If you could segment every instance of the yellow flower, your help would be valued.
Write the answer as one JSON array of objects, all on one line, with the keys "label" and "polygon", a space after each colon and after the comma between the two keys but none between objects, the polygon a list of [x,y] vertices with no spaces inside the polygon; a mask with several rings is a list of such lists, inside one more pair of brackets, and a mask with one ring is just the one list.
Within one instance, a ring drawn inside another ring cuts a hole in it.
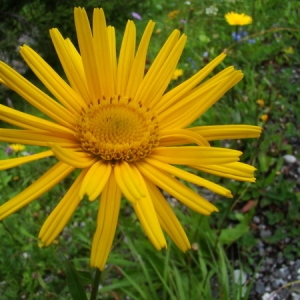
[{"label": "yellow flower", "polygon": [[291,45],[290,47],[287,47],[283,49],[284,53],[289,54],[294,54],[294,49]]},{"label": "yellow flower", "polygon": [[239,14],[234,12],[230,12],[226,14],[225,13],[225,18],[229,25],[237,25],[242,26],[247,25],[252,23],[252,17],[244,14],[244,13]]},{"label": "yellow flower", "polygon": [[177,80],[178,78],[179,77],[183,75],[183,70],[181,69],[175,69],[174,74],[173,72],[172,80]]},{"label": "yellow flower", "polygon": [[268,115],[267,114],[263,114],[260,118],[263,122],[266,122],[268,119]]},{"label": "yellow flower", "polygon": [[[175,30],[169,37],[146,74],[144,72],[148,46],[155,22],[149,21],[136,51],[136,29],[132,20],[127,23],[118,60],[116,56],[115,28],[106,25],[103,9],[94,9],[92,30],[85,9],[75,8],[75,22],[80,52],[79,53],[69,39],[64,39],[57,29],[51,29],[50,35],[69,83],[65,82],[34,50],[25,45],[20,50],[21,55],[33,71],[52,94],[55,100],[32,84],[3,62],[0,62],[0,77],[5,84],[46,115],[46,120],[0,105],[0,118],[20,129],[0,129],[0,141],[51,147],[49,150],[29,156],[1,161],[0,169],[6,169],[54,155],[58,162],[30,186],[19,194],[0,206],[0,221],[36,199],[59,183],[78,167],[81,171],[77,178],[42,226],[38,237],[45,247],[53,243],[68,222],[77,207],[86,194],[90,201],[99,201],[97,225],[92,244],[90,265],[102,270],[105,266],[112,244],[117,224],[122,194],[131,203],[147,236],[158,250],[167,246],[162,228],[183,252],[190,248],[190,243],[181,225],[160,190],[164,190],[187,206],[201,214],[208,215],[219,209],[182,183],[181,179],[208,189],[226,197],[233,197],[228,189],[195,175],[197,170],[237,180],[254,182],[254,167],[238,162],[242,152],[225,148],[210,147],[209,141],[224,139],[254,138],[260,135],[261,127],[244,125],[229,125],[188,127],[243,77],[242,72],[229,67],[206,81],[202,81],[226,56],[222,53],[195,75],[172,90],[166,91],[186,42],[186,36]],[[185,171],[175,165],[187,165],[192,172]]]},{"label": "yellow flower", "polygon": [[171,11],[168,15],[169,18],[172,19],[176,17],[179,13],[181,11],[177,10],[173,10],[175,11]]},{"label": "yellow flower", "polygon": [[260,99],[259,98],[256,102],[260,107],[264,107],[265,103],[264,100]]},{"label": "yellow flower", "polygon": [[9,147],[11,149],[15,152],[19,152],[25,149],[25,146],[20,144],[10,144]]}]

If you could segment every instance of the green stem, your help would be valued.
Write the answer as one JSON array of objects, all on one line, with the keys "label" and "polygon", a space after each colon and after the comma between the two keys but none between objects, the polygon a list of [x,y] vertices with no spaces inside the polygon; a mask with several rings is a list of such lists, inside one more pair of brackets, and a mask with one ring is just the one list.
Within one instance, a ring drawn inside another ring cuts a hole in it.
[{"label": "green stem", "polygon": [[93,283],[92,288],[92,292],[90,298],[90,300],[96,300],[99,287],[101,276],[102,272],[97,268],[95,272],[94,280]]},{"label": "green stem", "polygon": [[2,224],[4,228],[12,238],[18,245],[22,245],[18,239],[16,239],[11,231],[6,225],[3,220],[1,221],[0,222]]}]

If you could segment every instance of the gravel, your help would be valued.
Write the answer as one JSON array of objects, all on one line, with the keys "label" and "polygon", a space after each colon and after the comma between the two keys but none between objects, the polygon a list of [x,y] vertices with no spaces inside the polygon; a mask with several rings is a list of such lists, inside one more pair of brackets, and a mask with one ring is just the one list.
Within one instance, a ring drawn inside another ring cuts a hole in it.
[{"label": "gravel", "polygon": [[[286,259],[281,252],[273,252],[260,241],[254,250],[262,254],[265,254],[257,271],[251,293],[249,299],[254,300],[258,299],[265,300],[300,300],[300,282],[295,282],[300,280],[300,259],[294,260],[296,261]],[[247,274],[249,278],[251,278],[251,274]]]}]

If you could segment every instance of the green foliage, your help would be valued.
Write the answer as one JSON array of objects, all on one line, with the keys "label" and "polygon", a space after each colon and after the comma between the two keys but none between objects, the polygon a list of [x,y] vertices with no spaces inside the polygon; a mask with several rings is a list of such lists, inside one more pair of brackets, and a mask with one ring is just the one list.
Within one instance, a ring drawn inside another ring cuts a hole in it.
[{"label": "green foliage", "polygon": [[217,244],[216,236],[214,231],[210,229],[208,219],[195,214],[192,214],[183,219],[183,222],[195,221],[201,224],[201,231],[197,231],[193,232],[195,242],[192,250],[185,254],[181,253],[170,242],[168,250],[160,252],[155,252],[149,243],[132,238],[132,232],[125,226],[121,226],[121,230],[126,239],[126,244],[122,246],[124,255],[120,256],[115,253],[111,253],[110,262],[111,266],[103,280],[111,282],[100,289],[100,293],[104,299],[112,299],[108,296],[114,294],[123,299],[127,295],[133,299],[189,299],[193,298],[198,299],[241,299],[242,289],[248,290],[233,279],[233,269],[227,258],[223,248]]},{"label": "green foliage", "polygon": [[[171,88],[189,77],[226,48],[227,58],[217,69],[218,71],[231,64],[245,73],[243,81],[227,94],[197,121],[195,125],[236,124],[243,123],[263,126],[264,132],[259,140],[220,141],[214,144],[244,151],[242,161],[253,165],[257,168],[255,184],[241,183],[204,174],[205,178],[225,186],[233,192],[233,201],[212,197],[220,212],[207,219],[178,206],[175,210],[187,231],[194,249],[183,255],[170,241],[167,251],[156,252],[144,236],[130,205],[124,201],[113,251],[110,255],[108,267],[104,272],[100,292],[100,299],[123,299],[127,296],[134,299],[248,299],[254,277],[251,262],[257,261],[257,254],[253,250],[261,231],[253,222],[253,216],[258,215],[272,235],[262,239],[272,247],[281,247],[284,256],[292,260],[300,256],[299,226],[300,216],[299,170],[298,164],[287,164],[282,157],[286,154],[296,155],[300,140],[299,76],[300,65],[299,44],[300,34],[297,1],[284,2],[277,0],[255,1],[212,1],[208,0],[182,1],[151,0],[147,1],[104,1],[100,0],[76,1],[25,0],[21,1],[3,0],[1,4],[0,47],[1,60],[8,61],[11,65],[13,60],[22,61],[15,49],[25,42],[30,44],[56,71],[64,76],[47,31],[56,26],[65,37],[69,37],[76,44],[73,11],[73,6],[85,6],[90,17],[93,7],[103,7],[109,24],[116,26],[118,44],[128,18],[132,19],[131,12],[138,12],[144,18],[138,22],[137,31],[139,37],[149,19],[153,19],[157,23],[149,51],[148,59],[149,65],[174,27],[188,35],[188,41],[178,67],[184,70],[183,76],[171,83]],[[72,174],[66,181],[29,205],[0,223],[0,299],[72,299],[66,285],[84,286],[85,292],[90,293],[91,280],[88,259],[96,220],[97,203],[82,203],[54,245],[48,248],[39,248],[37,237],[43,222],[68,189],[77,174]],[[41,161],[0,172],[0,204],[19,193],[53,165],[55,158],[47,158]],[[228,257],[232,248],[237,248],[240,261],[247,261],[237,268],[253,273],[246,286],[234,280],[234,269]],[[245,12],[253,17],[253,24],[237,29],[228,25],[223,16],[228,11]],[[0,87],[0,103],[6,103],[10,99],[14,107],[41,116],[13,92]],[[12,154],[9,158],[5,152],[6,144],[1,144],[0,159],[14,158],[24,154]],[[27,70],[26,77],[44,90],[33,74]],[[232,34],[248,32],[240,41],[233,41]],[[217,15],[208,15],[205,9],[212,6],[218,8]],[[41,151],[40,147],[27,146],[25,151],[35,153]],[[264,99],[264,106],[256,104],[258,99]],[[170,18],[169,13],[177,10],[178,14]],[[261,115],[268,115],[268,121],[262,121]],[[68,261],[65,269],[62,256]]]},{"label": "green foliage", "polygon": [[66,260],[65,259],[64,264],[66,269],[67,281],[68,286],[73,300],[87,300],[87,298],[85,290],[82,284],[83,277],[82,279],[79,274],[74,268],[71,263]]}]

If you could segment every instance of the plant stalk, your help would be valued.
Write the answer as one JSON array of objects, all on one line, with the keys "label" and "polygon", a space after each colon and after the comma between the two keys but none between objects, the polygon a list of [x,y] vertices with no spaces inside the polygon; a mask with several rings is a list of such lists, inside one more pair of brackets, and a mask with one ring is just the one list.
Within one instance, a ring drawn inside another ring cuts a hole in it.
[{"label": "plant stalk", "polygon": [[92,287],[92,292],[90,298],[90,300],[96,300],[98,292],[101,276],[102,272],[97,268],[95,272],[95,274]]}]

